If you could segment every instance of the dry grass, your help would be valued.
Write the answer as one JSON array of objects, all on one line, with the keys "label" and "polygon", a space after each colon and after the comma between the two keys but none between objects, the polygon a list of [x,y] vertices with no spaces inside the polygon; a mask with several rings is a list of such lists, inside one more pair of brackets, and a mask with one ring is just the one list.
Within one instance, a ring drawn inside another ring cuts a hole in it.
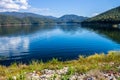
[{"label": "dry grass", "polygon": [[[1,78],[0,80],[9,78],[9,80],[10,80],[10,77],[13,76],[23,74],[24,76],[24,73],[35,71],[39,71],[47,68],[48,69],[60,69],[66,66],[71,67],[75,70],[74,72],[82,73],[86,73],[92,70],[95,70],[96,69],[100,71],[109,71],[111,70],[116,72],[120,70],[118,67],[120,66],[120,52],[119,52],[112,51],[107,54],[108,55],[102,54],[97,54],[86,57],[82,56],[80,56],[78,60],[75,60],[63,62],[59,61],[56,59],[54,59],[45,63],[44,63],[40,61],[32,61],[29,65],[23,64],[18,64],[18,65],[15,63],[7,67],[6,66],[2,66],[1,64],[0,69],[0,78]],[[98,72],[99,74],[101,73],[99,72]],[[99,77],[98,75],[97,77]]]}]

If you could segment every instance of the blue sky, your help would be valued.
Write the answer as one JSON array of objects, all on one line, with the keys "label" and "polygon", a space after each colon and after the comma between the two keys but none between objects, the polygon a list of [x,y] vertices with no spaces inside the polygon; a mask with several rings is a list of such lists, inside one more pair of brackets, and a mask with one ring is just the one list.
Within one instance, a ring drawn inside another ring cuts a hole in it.
[{"label": "blue sky", "polygon": [[[59,17],[66,14],[75,14],[81,16],[93,16],[97,14],[101,13],[105,11],[115,7],[120,6],[120,0],[5,0],[1,0],[0,7],[0,11],[15,11],[26,12],[30,12],[39,14],[44,15],[50,15],[54,16]],[[6,3],[2,4],[2,2],[5,2],[6,1]],[[4,5],[7,4],[7,6]],[[14,2],[14,6],[13,4]],[[8,7],[9,5],[9,9]]]}]

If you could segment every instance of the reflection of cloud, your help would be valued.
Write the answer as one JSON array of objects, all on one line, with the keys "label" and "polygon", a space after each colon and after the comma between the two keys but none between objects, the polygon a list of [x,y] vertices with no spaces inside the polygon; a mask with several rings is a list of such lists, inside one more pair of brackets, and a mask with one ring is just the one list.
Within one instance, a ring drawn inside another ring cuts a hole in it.
[{"label": "reflection of cloud", "polygon": [[33,37],[29,38],[32,40],[37,39],[44,39],[42,38],[46,39],[50,38],[54,36],[59,35],[63,33],[60,29],[55,29],[51,30],[49,32],[49,30],[41,32],[36,33],[31,35]]},{"label": "reflection of cloud", "polygon": [[28,53],[29,45],[29,39],[28,38],[20,37],[2,37],[4,38],[0,38],[0,56],[10,56],[15,55],[13,56],[18,55],[23,55],[21,54],[19,53],[24,51],[25,53],[27,51]]},{"label": "reflection of cloud", "polygon": [[[74,29],[72,30],[67,29],[69,30],[65,29],[59,28],[56,29],[55,27],[55,29],[43,31],[38,32],[31,35],[30,40],[33,41],[38,39],[42,40],[43,39],[49,39],[55,37],[66,36],[75,36],[82,35],[86,33],[86,30],[80,29],[82,28],[77,28],[77,30]],[[58,35],[59,35],[60,36],[58,36]]]}]

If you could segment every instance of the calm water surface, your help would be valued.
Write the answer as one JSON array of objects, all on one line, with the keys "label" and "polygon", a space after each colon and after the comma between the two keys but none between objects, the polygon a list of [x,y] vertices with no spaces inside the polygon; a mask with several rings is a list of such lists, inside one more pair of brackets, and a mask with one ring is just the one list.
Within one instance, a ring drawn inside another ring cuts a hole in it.
[{"label": "calm water surface", "polygon": [[40,60],[47,61],[53,58],[57,58],[61,60],[66,60],[77,59],[79,55],[91,55],[95,53],[100,53],[105,52],[105,53],[111,50],[120,50],[120,31],[116,29],[96,29],[84,28],[79,25],[59,25],[50,26],[52,25],[40,26],[35,25],[33,26],[25,26],[19,27],[21,26],[11,27],[0,27],[0,60],[0,64],[8,64],[14,61],[18,61],[27,62],[33,59],[36,60]]}]

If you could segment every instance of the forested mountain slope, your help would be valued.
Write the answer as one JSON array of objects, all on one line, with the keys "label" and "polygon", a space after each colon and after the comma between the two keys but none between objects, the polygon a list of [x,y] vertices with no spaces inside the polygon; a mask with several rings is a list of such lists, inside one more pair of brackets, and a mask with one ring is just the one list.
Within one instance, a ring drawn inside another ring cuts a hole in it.
[{"label": "forested mountain slope", "polygon": [[120,6],[118,7],[117,7],[113,9],[107,11],[101,14],[94,17],[88,19],[82,22],[85,23],[120,23]]}]

